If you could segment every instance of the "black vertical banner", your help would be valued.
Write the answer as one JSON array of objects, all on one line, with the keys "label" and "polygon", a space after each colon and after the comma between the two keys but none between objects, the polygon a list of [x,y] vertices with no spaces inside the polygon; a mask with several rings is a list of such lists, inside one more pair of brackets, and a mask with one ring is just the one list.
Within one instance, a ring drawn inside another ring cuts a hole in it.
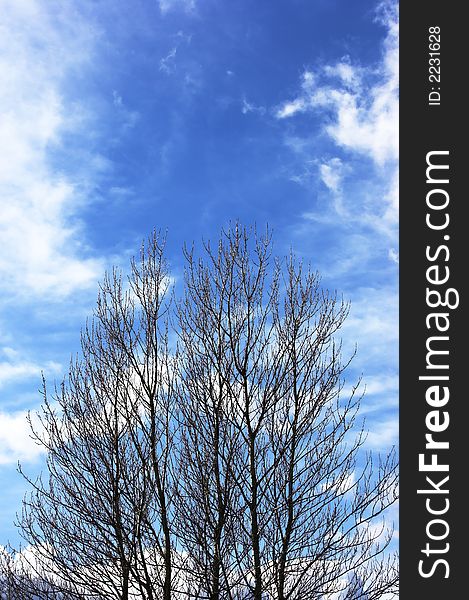
[{"label": "black vertical banner", "polygon": [[466,65],[467,25],[463,16],[464,2],[435,1],[417,2],[409,0],[400,4],[400,365],[400,463],[401,467],[400,550],[401,597],[405,600],[423,597],[427,600],[467,597],[467,520],[463,517],[469,500],[468,469],[466,465],[469,428],[465,409],[469,401],[466,382],[469,372],[466,362],[466,338],[469,332],[466,307],[467,251],[464,243],[469,241],[469,227],[465,218],[469,197],[463,185],[469,171],[469,161],[466,138],[467,126],[465,92],[469,69]]}]

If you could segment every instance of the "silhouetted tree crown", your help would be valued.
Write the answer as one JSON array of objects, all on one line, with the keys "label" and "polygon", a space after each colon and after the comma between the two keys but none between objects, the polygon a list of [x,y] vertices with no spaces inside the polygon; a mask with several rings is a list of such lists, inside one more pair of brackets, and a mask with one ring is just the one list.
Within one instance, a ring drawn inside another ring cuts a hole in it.
[{"label": "silhouetted tree crown", "polygon": [[321,287],[319,276],[291,255],[282,260],[273,258],[270,232],[260,235],[237,224],[223,231],[217,244],[205,243],[201,252],[185,249],[185,271],[180,292],[170,291],[171,279],[164,256],[164,238],[156,232],[146,242],[126,279],[116,270],[103,278],[93,319],[82,330],[80,355],[72,361],[65,381],[50,393],[44,382],[40,424],[31,433],[47,454],[47,474],[33,481],[19,517],[20,532],[29,547],[29,552],[1,554],[2,599],[219,600],[389,599],[397,590],[398,579],[395,558],[387,551],[392,535],[384,520],[384,512],[397,498],[397,469],[394,453],[376,459],[364,451],[365,434],[357,419],[360,401],[354,386],[350,395],[344,395],[344,375],[351,358],[343,360],[338,333],[348,315],[348,303]]}]

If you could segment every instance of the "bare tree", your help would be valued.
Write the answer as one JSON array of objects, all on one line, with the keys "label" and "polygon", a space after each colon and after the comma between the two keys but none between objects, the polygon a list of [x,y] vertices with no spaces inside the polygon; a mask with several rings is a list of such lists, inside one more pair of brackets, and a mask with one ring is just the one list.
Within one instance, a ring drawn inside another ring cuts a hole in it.
[{"label": "bare tree", "polygon": [[48,568],[52,585],[65,592],[126,600],[133,597],[170,600],[173,576],[171,534],[169,513],[171,509],[170,453],[172,446],[172,383],[167,347],[167,328],[163,323],[168,277],[163,256],[163,245],[155,233],[142,250],[140,263],[133,261],[127,290],[118,271],[106,277],[101,285],[93,322],[84,329],[81,340],[81,356],[71,363],[68,377],[50,400],[44,383],[44,400],[40,417],[41,427],[33,430],[34,439],[47,450],[48,480],[30,481],[34,490],[24,503],[20,525],[23,537],[36,549],[36,563]]},{"label": "bare tree", "polygon": [[[360,398],[356,387],[346,395],[344,377],[351,358],[343,359],[338,334],[348,314],[348,304],[322,288],[318,276],[292,257],[274,261],[270,233],[261,236],[237,224],[223,232],[215,248],[207,243],[200,259],[193,250],[185,252],[186,264],[183,295],[172,304],[168,298],[169,277],[159,236],[154,234],[131,266],[131,274],[125,282],[116,270],[101,285],[94,320],[83,329],[80,356],[72,361],[67,379],[50,397],[45,385],[40,424],[33,432],[35,439],[47,452],[48,479],[30,480],[33,491],[24,501],[20,522],[22,535],[32,548],[24,573],[45,584],[43,597],[66,600],[186,600],[317,600],[327,598],[376,600],[397,589],[397,574],[393,558],[386,552],[392,536],[383,519],[386,509],[397,499],[395,455],[374,458],[364,452],[365,433],[358,417]],[[178,343],[170,347],[171,333]]]}]

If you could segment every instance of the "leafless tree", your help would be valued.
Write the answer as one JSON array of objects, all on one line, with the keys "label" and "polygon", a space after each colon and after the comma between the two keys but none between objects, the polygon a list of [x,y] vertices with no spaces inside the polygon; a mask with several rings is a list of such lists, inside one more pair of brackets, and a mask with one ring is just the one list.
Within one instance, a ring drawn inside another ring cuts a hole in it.
[{"label": "leafless tree", "polygon": [[83,329],[80,356],[72,361],[67,379],[51,396],[45,386],[40,425],[32,430],[36,440],[47,452],[48,477],[30,481],[33,491],[25,500],[20,521],[22,535],[32,549],[23,572],[46,585],[42,598],[69,600],[286,600],[376,600],[397,589],[395,561],[387,551],[391,538],[382,516],[397,497],[397,476],[394,454],[378,459],[364,452],[365,433],[359,419],[360,396],[355,386],[346,394],[344,377],[351,358],[343,359],[339,333],[348,313],[348,303],[322,289],[318,275],[290,256],[283,260],[273,260],[270,233],[260,235],[237,224],[224,231],[216,247],[206,243],[201,256],[187,250],[183,293],[171,303],[168,297],[169,278],[160,236],[154,234],[131,266],[131,274],[126,281],[116,270],[101,283],[94,319]]},{"label": "leafless tree", "polygon": [[167,342],[167,328],[164,323],[165,299],[169,281],[163,256],[163,245],[155,233],[142,249],[140,262],[133,261],[127,288],[116,270],[101,283],[94,319],[82,332],[80,357],[72,361],[68,377],[50,400],[44,383],[44,400],[40,417],[41,427],[32,429],[35,439],[47,452],[48,480],[30,481],[34,491],[25,500],[20,523],[22,535],[35,549],[37,564],[47,567],[52,585],[65,592],[126,600],[132,597],[169,600],[174,575],[172,560],[173,551],[170,528],[171,494],[170,455],[173,444],[172,379]]}]

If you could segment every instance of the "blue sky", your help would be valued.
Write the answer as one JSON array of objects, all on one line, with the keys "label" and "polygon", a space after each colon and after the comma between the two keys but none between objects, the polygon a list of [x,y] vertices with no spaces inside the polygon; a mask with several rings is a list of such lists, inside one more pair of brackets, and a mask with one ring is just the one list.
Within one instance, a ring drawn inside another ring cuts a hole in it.
[{"label": "blue sky", "polygon": [[26,487],[15,468],[19,459],[30,474],[41,471],[42,455],[29,438],[25,415],[40,405],[41,370],[50,382],[66,373],[70,355],[78,350],[80,328],[94,307],[98,282],[111,265],[126,265],[153,227],[168,229],[168,255],[174,277],[180,276],[182,243],[217,236],[221,227],[234,219],[263,226],[267,221],[274,230],[274,253],[284,256],[291,248],[321,272],[324,286],[337,290],[352,302],[351,314],[342,332],[345,352],[359,346],[348,384],[361,373],[368,389],[362,406],[370,432],[366,446],[383,452],[397,441],[398,249],[397,245],[398,73],[397,7],[391,2],[332,0],[91,0],[0,0],[0,195],[0,544],[19,539],[12,524]]}]

